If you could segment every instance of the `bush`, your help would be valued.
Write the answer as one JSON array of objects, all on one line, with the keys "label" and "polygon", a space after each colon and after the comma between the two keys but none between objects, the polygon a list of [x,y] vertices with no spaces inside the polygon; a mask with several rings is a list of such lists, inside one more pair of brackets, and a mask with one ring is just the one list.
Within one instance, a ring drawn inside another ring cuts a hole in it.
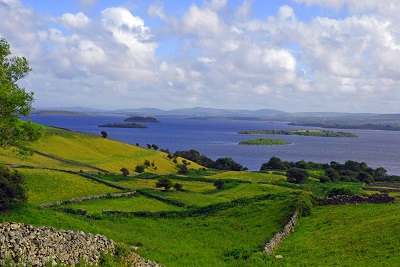
[{"label": "bush", "polygon": [[178,164],[178,174],[186,174],[188,173],[188,169],[186,164]]},{"label": "bush", "polygon": [[295,200],[293,207],[294,209],[298,211],[299,216],[303,216],[304,217],[308,216],[312,214],[313,202],[312,196],[309,194],[302,192],[304,193],[299,194]]},{"label": "bush", "polygon": [[286,173],[287,181],[292,183],[296,183],[298,184],[304,181],[308,178],[308,173],[306,170],[297,168],[290,168]]},{"label": "bush", "polygon": [[129,170],[126,168],[124,167],[120,169],[120,170],[124,176],[128,176],[129,174]]},{"label": "bush", "polygon": [[215,181],[214,184],[218,190],[223,190],[226,182],[224,181],[225,180],[219,179]]},{"label": "bush", "polygon": [[135,168],[135,172],[139,173],[143,173],[145,169],[145,166],[141,165],[137,165]]},{"label": "bush", "polygon": [[332,197],[340,195],[346,195],[351,196],[355,194],[350,190],[346,188],[333,188],[329,190],[327,195],[328,197]]},{"label": "bush", "polygon": [[174,185],[174,189],[177,191],[181,191],[181,190],[183,186],[182,184],[176,183]]},{"label": "bush", "polygon": [[160,188],[164,187],[165,191],[168,191],[172,186],[172,182],[169,178],[163,177],[158,179],[156,184],[156,188]]},{"label": "bush", "polygon": [[27,202],[27,196],[24,187],[23,188],[24,179],[22,175],[16,171],[11,171],[6,167],[4,165],[0,165],[0,210],[5,210],[10,208],[16,206],[22,205]]}]

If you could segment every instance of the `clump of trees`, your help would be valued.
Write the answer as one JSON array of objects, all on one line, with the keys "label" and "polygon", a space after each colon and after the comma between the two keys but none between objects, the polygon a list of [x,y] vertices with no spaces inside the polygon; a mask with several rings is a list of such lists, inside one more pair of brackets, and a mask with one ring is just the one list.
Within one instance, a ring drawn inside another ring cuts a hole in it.
[{"label": "clump of trees", "polygon": [[395,180],[400,181],[400,176],[387,175],[387,170],[381,167],[375,169],[371,168],[364,162],[359,163],[351,160],[347,160],[343,164],[333,161],[328,164],[300,161],[297,162],[283,161],[277,157],[273,156],[267,162],[262,164],[260,171],[273,170],[283,170],[288,172],[291,177],[287,179],[296,182],[295,174],[298,175],[303,170],[320,169],[324,170],[325,175],[320,177],[320,181],[325,183],[328,182],[362,182],[368,184],[372,183],[375,181],[393,181]]},{"label": "clump of trees", "polygon": [[287,181],[293,183],[297,183],[297,184],[301,183],[307,179],[308,177],[308,173],[306,170],[298,168],[290,168],[286,173]]},{"label": "clump of trees", "polygon": [[156,183],[156,188],[164,188],[165,191],[168,191],[173,185],[172,181],[168,178],[164,177],[160,178],[159,178]]},{"label": "clump of trees", "polygon": [[177,151],[173,154],[173,158],[181,157],[186,159],[197,163],[205,167],[214,169],[223,170],[242,171],[247,170],[247,168],[236,162],[231,158],[228,157],[224,158],[219,158],[215,161],[205,156],[200,154],[197,150],[192,149],[188,151]]}]

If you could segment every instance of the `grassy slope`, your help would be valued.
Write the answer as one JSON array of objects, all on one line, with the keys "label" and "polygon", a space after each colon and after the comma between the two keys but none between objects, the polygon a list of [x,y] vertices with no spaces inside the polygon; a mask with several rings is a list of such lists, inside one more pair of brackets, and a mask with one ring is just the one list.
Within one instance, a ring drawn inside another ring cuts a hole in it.
[{"label": "grassy slope", "polygon": [[306,218],[302,218],[300,224],[296,227],[296,232],[283,242],[275,254],[282,254],[284,258],[279,266],[397,266],[400,261],[400,247],[398,246],[400,233],[399,221],[400,217],[398,204],[384,205],[377,205],[369,204],[367,205],[345,205],[317,207],[314,211],[312,216]]},{"label": "grassy slope", "polygon": [[[48,132],[37,142],[31,144],[31,148],[42,153],[60,158],[91,165],[112,172],[120,173],[120,169],[125,166],[132,174],[137,165],[142,165],[146,159],[155,164],[156,169],[151,167],[144,171],[156,173],[175,173],[177,169],[174,163],[166,157],[166,154],[158,151],[151,150],[120,142],[87,134],[64,131],[58,132]],[[9,164],[21,164],[37,166],[43,166],[60,169],[94,171],[89,167],[82,166],[75,164],[69,164],[35,154],[34,156],[27,158],[23,158],[19,155],[10,153],[11,150],[0,149],[0,161]],[[201,167],[192,161],[188,168],[199,168]]]},{"label": "grassy slope", "polygon": [[[315,207],[311,217],[302,218],[295,232],[281,244],[276,253],[284,255],[284,259],[277,260],[256,251],[261,251],[267,240],[282,228],[282,224],[291,213],[287,208],[289,200],[272,200],[258,201],[225,209],[210,215],[169,219],[133,218],[112,217],[94,221],[81,216],[62,213],[54,209],[35,208],[34,204],[51,202],[74,197],[113,192],[117,190],[81,177],[77,175],[52,170],[30,169],[18,169],[25,174],[30,197],[28,206],[9,212],[0,214],[0,221],[16,221],[38,225],[47,225],[62,229],[80,230],[95,233],[100,233],[119,242],[134,245],[141,241],[140,255],[170,266],[396,266],[400,259],[399,238],[400,234],[398,205],[350,205]],[[77,161],[118,172],[121,167],[128,167],[131,172],[136,164],[142,164],[145,159],[153,160],[158,168],[157,172],[164,173],[176,172],[175,165],[161,153],[89,135],[64,132],[47,134],[34,148],[48,154]],[[296,190],[276,185],[286,180],[284,175],[269,173],[231,172],[210,173],[206,178],[221,179],[227,178],[250,181],[250,184],[239,184],[232,188],[221,191],[212,190],[212,183],[193,181],[174,181],[182,184],[189,191],[183,192],[159,192],[165,197],[179,200],[188,206],[192,205],[203,206],[271,193],[285,195]],[[156,200],[139,196],[130,198],[94,200],[72,205],[70,207],[87,209],[91,213],[99,213],[102,209],[138,211],[160,211],[185,210]],[[0,153],[0,161],[7,163],[21,163],[29,165],[53,166],[62,169],[77,169],[76,165],[63,163],[36,155],[25,160],[2,149]],[[117,183],[137,188],[154,188],[155,180],[133,179]],[[325,188],[314,188],[317,182],[311,180],[301,188],[314,190],[317,194],[323,195]],[[361,184],[345,184],[357,190]],[[189,167],[197,167],[193,162]]]}]

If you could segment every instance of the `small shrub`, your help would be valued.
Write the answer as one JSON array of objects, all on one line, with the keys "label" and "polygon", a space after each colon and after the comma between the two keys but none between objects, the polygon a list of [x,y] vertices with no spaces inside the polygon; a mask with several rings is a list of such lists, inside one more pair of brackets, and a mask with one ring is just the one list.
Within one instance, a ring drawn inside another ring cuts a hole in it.
[{"label": "small shrub", "polygon": [[135,172],[139,173],[143,173],[145,169],[145,166],[141,165],[137,165],[135,168]]},{"label": "small shrub", "polygon": [[219,179],[214,182],[214,186],[219,190],[223,190],[225,186],[225,182],[226,184],[225,180]]},{"label": "small shrub", "polygon": [[344,195],[351,196],[355,194],[350,190],[346,188],[333,188],[329,190],[327,195],[328,197],[332,197],[340,195]]},{"label": "small shrub", "polygon": [[313,203],[313,199],[311,195],[312,194],[302,193],[298,195],[295,200],[293,206],[294,209],[297,210],[299,215],[304,217],[308,216],[312,214]]},{"label": "small shrub", "polygon": [[308,178],[308,173],[306,170],[297,168],[290,168],[286,173],[287,181],[293,183],[300,183],[304,181]]},{"label": "small shrub", "polygon": [[124,167],[120,169],[120,170],[124,176],[128,176],[129,174],[129,170],[126,168]]},{"label": "small shrub", "polygon": [[27,196],[24,187],[23,188],[24,179],[22,175],[16,171],[11,171],[6,167],[4,165],[0,165],[0,210],[5,210],[17,205],[22,205],[27,202]]},{"label": "small shrub", "polygon": [[156,188],[160,188],[164,187],[165,191],[168,191],[172,186],[172,182],[169,178],[163,177],[158,179],[156,184]]},{"label": "small shrub", "polygon": [[174,189],[177,191],[181,191],[181,190],[183,186],[182,184],[176,183],[174,185]]}]

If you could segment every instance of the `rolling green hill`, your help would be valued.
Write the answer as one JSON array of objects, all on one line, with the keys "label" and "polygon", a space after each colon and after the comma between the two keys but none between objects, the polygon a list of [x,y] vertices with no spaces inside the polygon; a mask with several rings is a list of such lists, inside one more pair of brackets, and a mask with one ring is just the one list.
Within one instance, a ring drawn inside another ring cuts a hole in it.
[{"label": "rolling green hill", "polygon": [[[65,229],[103,234],[119,243],[139,247],[138,253],[142,256],[168,266],[359,266],[396,266],[399,260],[400,250],[398,246],[400,231],[398,209],[398,204],[371,204],[314,206],[311,216],[301,218],[295,232],[282,242],[274,254],[284,255],[282,260],[260,253],[268,240],[281,230],[293,213],[300,194],[312,195],[316,198],[325,196],[331,188],[349,188],[352,192],[373,193],[362,189],[362,183],[321,183],[318,178],[324,173],[320,170],[309,170],[309,179],[302,185],[287,183],[284,171],[244,172],[206,170],[191,161],[188,175],[177,175],[178,167],[165,153],[135,146],[92,135],[51,129],[39,142],[32,144],[31,148],[39,152],[28,158],[12,153],[12,149],[0,150],[0,161],[10,165],[24,175],[29,198],[27,205],[0,214],[0,222],[13,221]],[[128,168],[132,175],[136,165],[142,164],[146,159],[155,165],[145,169],[145,174],[124,177],[120,171],[122,167]],[[173,184],[179,183],[183,186],[180,191],[173,189],[166,191],[155,186],[159,177],[170,178]],[[126,196],[111,198],[109,194],[117,192],[137,192],[132,196]],[[96,196],[101,194],[107,194],[101,198],[74,202],[73,198]],[[226,183],[224,190],[217,190],[213,182],[223,179]],[[38,204],[53,203],[62,204],[47,208],[38,207]]]}]

